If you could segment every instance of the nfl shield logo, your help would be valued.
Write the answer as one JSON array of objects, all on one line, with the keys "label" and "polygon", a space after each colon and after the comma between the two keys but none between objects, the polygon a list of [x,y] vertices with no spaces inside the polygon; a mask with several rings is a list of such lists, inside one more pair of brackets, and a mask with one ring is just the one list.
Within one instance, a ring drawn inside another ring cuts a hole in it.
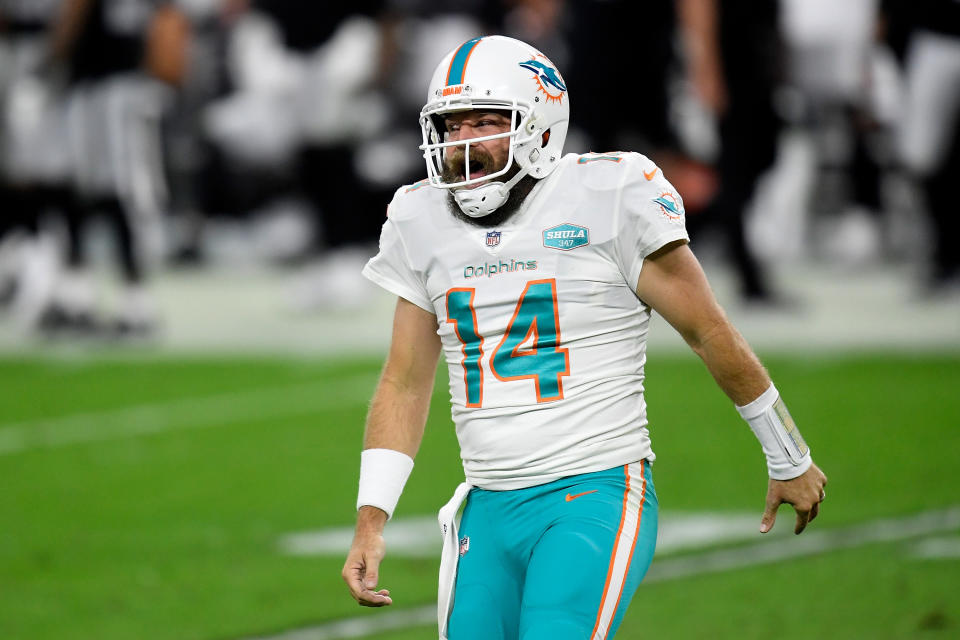
[{"label": "nfl shield logo", "polygon": [[501,231],[491,231],[486,233],[486,247],[493,247],[498,246],[501,240]]},{"label": "nfl shield logo", "polygon": [[466,536],[461,538],[459,542],[459,554],[461,558],[469,551],[470,545],[470,538]]}]

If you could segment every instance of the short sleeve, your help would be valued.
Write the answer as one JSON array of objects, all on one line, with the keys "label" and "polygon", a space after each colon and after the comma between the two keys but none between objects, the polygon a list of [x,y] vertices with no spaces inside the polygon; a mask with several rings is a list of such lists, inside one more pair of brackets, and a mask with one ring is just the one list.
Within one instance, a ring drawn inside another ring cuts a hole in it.
[{"label": "short sleeve", "polygon": [[368,261],[362,272],[365,277],[381,287],[405,299],[431,313],[436,313],[423,283],[411,266],[397,225],[389,217],[381,229],[378,254]]},{"label": "short sleeve", "polygon": [[644,259],[665,245],[678,240],[690,241],[685,226],[685,214],[681,196],[666,179],[658,167],[642,156],[638,156],[639,161],[628,164],[623,186],[620,192],[615,243],[619,264],[626,281],[632,288],[636,287]]}]

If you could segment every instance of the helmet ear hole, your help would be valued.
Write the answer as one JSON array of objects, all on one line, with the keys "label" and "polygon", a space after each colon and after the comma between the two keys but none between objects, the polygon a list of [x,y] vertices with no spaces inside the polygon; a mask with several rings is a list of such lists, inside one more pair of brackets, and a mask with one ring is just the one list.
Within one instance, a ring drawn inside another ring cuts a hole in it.
[{"label": "helmet ear hole", "polygon": [[544,148],[548,143],[550,138],[551,130],[549,129],[543,133],[542,138],[541,148]]}]

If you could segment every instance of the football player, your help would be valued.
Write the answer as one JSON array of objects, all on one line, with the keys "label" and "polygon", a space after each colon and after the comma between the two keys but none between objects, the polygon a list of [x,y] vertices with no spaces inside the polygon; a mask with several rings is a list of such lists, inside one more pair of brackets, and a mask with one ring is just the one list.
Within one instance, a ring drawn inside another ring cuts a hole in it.
[{"label": "football player", "polygon": [[470,40],[448,54],[435,71],[421,116],[428,179],[399,189],[390,205],[377,256],[366,265],[364,275],[398,296],[389,355],[369,413],[361,462],[356,533],[342,575],[360,605],[377,607],[392,604],[389,591],[379,588],[384,524],[391,517],[421,441],[439,355],[447,362],[452,409],[466,480],[439,514],[444,541],[438,604],[439,636],[454,640],[611,638],[651,561],[656,538],[658,511],[644,391],[645,341],[652,309],[660,313],[683,335],[761,441],[770,479],[760,531],[770,531],[781,502],[794,505],[798,534],[817,516],[826,482],[763,366],[721,310],[687,241],[682,200],[654,163],[637,153],[562,154],[569,116],[569,91],[557,67],[537,49],[511,38],[492,36]]}]

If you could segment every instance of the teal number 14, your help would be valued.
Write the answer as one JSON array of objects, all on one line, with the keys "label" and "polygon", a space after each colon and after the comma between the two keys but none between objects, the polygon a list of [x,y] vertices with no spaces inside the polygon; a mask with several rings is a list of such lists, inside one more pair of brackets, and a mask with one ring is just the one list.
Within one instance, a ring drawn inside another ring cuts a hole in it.
[{"label": "teal number 14", "polygon": [[[537,403],[563,399],[562,377],[570,374],[568,349],[562,347],[558,315],[556,279],[529,281],[518,301],[513,315],[499,344],[495,347],[489,360],[491,372],[498,380],[507,381],[530,379],[534,381]],[[472,288],[456,288],[448,291],[446,296],[447,322],[453,324],[456,335],[462,344],[464,379],[468,407],[481,407],[483,402],[483,338],[479,333],[474,303],[476,290]]]}]

